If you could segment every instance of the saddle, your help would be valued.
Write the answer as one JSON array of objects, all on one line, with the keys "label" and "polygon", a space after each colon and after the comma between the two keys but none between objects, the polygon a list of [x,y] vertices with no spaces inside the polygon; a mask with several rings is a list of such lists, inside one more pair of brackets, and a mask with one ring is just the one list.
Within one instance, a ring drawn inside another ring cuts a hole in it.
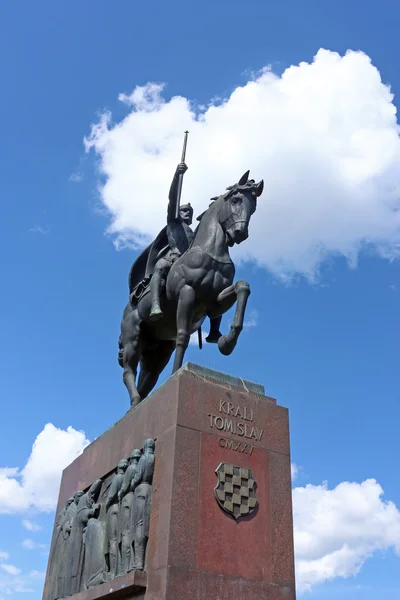
[{"label": "saddle", "polygon": [[149,289],[150,283],[152,277],[152,273],[142,279],[134,288],[130,295],[130,300],[131,304],[138,304],[143,297]]},{"label": "saddle", "polygon": [[148,291],[151,279],[154,272],[155,266],[158,260],[166,255],[169,249],[167,233],[167,227],[164,227],[160,232],[155,239],[138,257],[132,265],[129,275],[129,286],[130,300],[132,304],[137,304]]}]

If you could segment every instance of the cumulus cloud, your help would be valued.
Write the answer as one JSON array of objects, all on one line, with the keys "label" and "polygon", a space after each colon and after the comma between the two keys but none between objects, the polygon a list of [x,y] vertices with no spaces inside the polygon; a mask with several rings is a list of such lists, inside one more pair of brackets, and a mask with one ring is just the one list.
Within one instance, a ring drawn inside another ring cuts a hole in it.
[{"label": "cumulus cloud", "polygon": [[[15,576],[13,575],[9,575],[4,577],[0,576],[0,600],[5,600],[6,597],[12,596],[14,592],[19,593],[31,593],[35,591],[27,585],[24,577],[19,575]],[[1,595],[2,592],[5,596]]]},{"label": "cumulus cloud", "polygon": [[11,575],[17,575],[21,573],[21,569],[20,569],[15,566],[11,564],[2,563],[1,565],[0,563],[0,568],[7,573]]},{"label": "cumulus cloud", "polygon": [[258,325],[259,321],[259,314],[257,310],[251,310],[248,315],[243,324],[244,329],[252,328],[256,327]]},{"label": "cumulus cloud", "polygon": [[[33,570],[27,575],[23,574],[21,569],[11,564],[5,563],[0,563],[0,600],[5,600],[6,597],[13,596],[14,593],[30,593],[36,591],[30,587],[31,583],[41,585],[45,574],[37,570]],[[41,593],[39,588],[36,590],[38,594]],[[1,553],[0,558],[2,558]]]},{"label": "cumulus cloud", "polygon": [[297,585],[299,593],[310,591],[315,585],[338,578],[347,578],[358,573],[368,558],[377,552],[392,549],[400,556],[400,512],[392,502],[382,500],[383,489],[373,478],[360,483],[343,482],[331,491],[326,483],[317,486],[309,485],[293,489],[294,528],[296,559],[296,573]]},{"label": "cumulus cloud", "polygon": [[73,183],[80,183],[83,179],[83,175],[82,173],[78,171],[71,174],[69,178],[69,181]]},{"label": "cumulus cloud", "polygon": [[293,463],[291,463],[291,477],[293,481],[297,476],[299,471],[299,467],[297,464]]},{"label": "cumulus cloud", "polygon": [[7,560],[9,557],[9,553],[4,551],[0,551],[0,560]]},{"label": "cumulus cloud", "polygon": [[33,522],[26,519],[22,521],[23,527],[29,531],[34,532],[40,531],[41,527],[37,524]]},{"label": "cumulus cloud", "polygon": [[198,346],[198,332],[196,331],[190,336],[189,343],[191,345]]},{"label": "cumulus cloud", "polygon": [[226,186],[233,183],[249,168],[255,179],[265,178],[265,190],[250,224],[250,238],[238,248],[236,256],[252,260],[283,277],[299,273],[314,278],[323,260],[330,256],[343,256],[354,266],[361,249],[368,247],[387,257],[399,256],[400,248],[400,214],[399,209],[400,171],[400,140],[393,97],[388,86],[383,84],[379,72],[365,53],[349,51],[343,56],[321,48],[311,64],[304,62],[286,69],[280,76],[265,68],[245,84],[236,88],[228,98],[200,107],[184,97],[163,98],[163,85],[150,83],[118,98],[128,109],[128,115],[119,122],[113,122],[111,113],[104,113],[84,141],[88,152],[93,149],[98,159],[102,178],[99,195],[110,216],[109,232],[115,235],[117,245],[132,244],[140,247],[165,224],[167,194],[175,166],[180,156],[183,130],[190,130],[187,160],[189,168],[184,180],[183,200],[192,202],[198,214],[207,207],[211,197],[223,192]]},{"label": "cumulus cloud", "polygon": [[38,543],[33,540],[29,538],[26,539],[22,541],[22,547],[28,550],[42,549],[46,549],[47,548],[46,544]]},{"label": "cumulus cloud", "polygon": [[21,471],[17,468],[0,468],[0,513],[21,513],[30,508],[34,508],[40,511],[47,512],[54,510],[56,506],[62,470],[78,456],[89,443],[84,433],[69,427],[65,430],[56,427],[49,422],[35,439],[31,453],[26,464]]},{"label": "cumulus cloud", "polygon": [[28,230],[29,232],[34,233],[38,233],[44,235],[46,235],[50,233],[50,228],[41,226],[42,225],[36,225],[34,226]]},{"label": "cumulus cloud", "polygon": [[41,580],[45,578],[45,572],[43,572],[36,570],[31,570],[29,574],[29,578],[30,576],[32,579],[36,579]]}]

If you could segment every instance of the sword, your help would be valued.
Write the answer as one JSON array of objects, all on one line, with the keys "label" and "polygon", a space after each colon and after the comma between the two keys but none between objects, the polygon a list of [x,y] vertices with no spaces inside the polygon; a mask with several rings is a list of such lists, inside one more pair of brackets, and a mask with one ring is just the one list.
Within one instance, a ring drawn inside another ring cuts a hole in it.
[{"label": "sword", "polygon": [[[175,218],[177,219],[179,218],[180,204],[182,190],[183,178],[183,174],[179,175],[178,187],[177,196],[176,211]],[[188,134],[188,131],[185,131],[184,134],[183,151],[182,149],[181,163],[185,163]]]}]

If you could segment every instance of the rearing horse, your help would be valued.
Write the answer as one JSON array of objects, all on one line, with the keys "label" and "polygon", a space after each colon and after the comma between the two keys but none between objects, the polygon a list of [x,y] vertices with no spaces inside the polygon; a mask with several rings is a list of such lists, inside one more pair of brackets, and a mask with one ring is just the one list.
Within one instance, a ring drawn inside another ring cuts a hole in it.
[{"label": "rearing horse", "polygon": [[[198,218],[199,223],[191,246],[172,266],[168,274],[164,293],[161,301],[164,318],[156,322],[150,321],[151,300],[148,287],[137,302],[130,302],[125,308],[121,325],[119,362],[124,369],[123,379],[129,393],[132,408],[149,394],[156,384],[159,376],[171,357],[172,352],[176,350],[173,368],[173,373],[181,367],[191,334],[199,328],[206,317],[215,318],[226,312],[236,303],[236,309],[229,333],[218,338],[218,348],[222,354],[229,355],[235,347],[242,329],[247,301],[250,294],[250,284],[241,280],[233,283],[235,268],[229,254],[229,248],[244,241],[248,236],[249,221],[257,206],[257,198],[262,194],[264,183],[249,180],[249,170],[242,177],[237,184],[229,187],[227,192],[215,199],[208,209]],[[137,367],[140,363],[139,379],[136,386]]]}]

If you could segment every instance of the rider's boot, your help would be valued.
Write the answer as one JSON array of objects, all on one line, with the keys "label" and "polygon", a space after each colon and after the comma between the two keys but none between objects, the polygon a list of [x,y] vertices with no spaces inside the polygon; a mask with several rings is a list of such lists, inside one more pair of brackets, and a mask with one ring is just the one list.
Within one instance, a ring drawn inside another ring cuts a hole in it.
[{"label": "rider's boot", "polygon": [[221,333],[219,329],[221,324],[222,319],[222,315],[213,319],[210,319],[210,330],[209,334],[206,338],[206,342],[211,343],[218,343],[218,341],[222,334]]},{"label": "rider's boot", "polygon": [[162,311],[160,307],[160,299],[161,277],[161,273],[158,273],[156,269],[153,275],[150,284],[150,290],[152,303],[151,306],[151,311],[149,317],[150,321],[156,321],[160,319],[164,316]]}]

